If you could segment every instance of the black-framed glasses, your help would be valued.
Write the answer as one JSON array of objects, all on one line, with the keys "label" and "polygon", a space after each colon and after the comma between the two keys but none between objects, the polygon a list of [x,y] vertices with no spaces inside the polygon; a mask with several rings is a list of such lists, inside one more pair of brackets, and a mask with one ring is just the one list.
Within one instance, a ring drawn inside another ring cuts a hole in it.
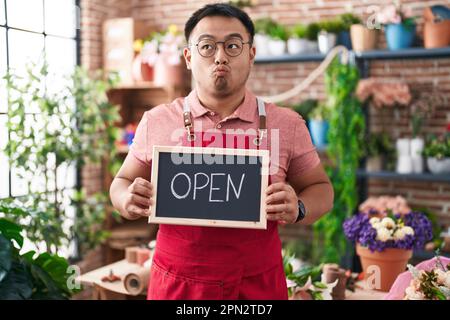
[{"label": "black-framed glasses", "polygon": [[196,44],[195,44],[199,53],[203,57],[210,57],[214,55],[217,49],[217,45],[221,43],[224,45],[224,49],[226,54],[231,57],[235,57],[241,54],[243,50],[243,45],[247,44],[251,45],[251,42],[244,42],[238,38],[232,38],[225,41],[215,41],[211,39],[207,39],[201,40]]}]

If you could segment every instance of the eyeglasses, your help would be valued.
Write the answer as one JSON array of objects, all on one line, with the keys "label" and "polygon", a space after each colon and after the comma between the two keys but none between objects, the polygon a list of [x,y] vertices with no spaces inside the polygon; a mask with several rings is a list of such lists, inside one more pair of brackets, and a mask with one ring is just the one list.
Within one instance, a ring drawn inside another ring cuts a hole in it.
[{"label": "eyeglasses", "polygon": [[199,53],[202,57],[209,57],[213,56],[216,52],[217,48],[217,44],[221,43],[224,45],[224,49],[226,54],[231,57],[236,57],[242,53],[244,44],[251,44],[251,42],[244,42],[240,39],[236,38],[232,38],[225,41],[214,41],[210,39],[206,39],[199,41],[196,45],[197,49]]}]

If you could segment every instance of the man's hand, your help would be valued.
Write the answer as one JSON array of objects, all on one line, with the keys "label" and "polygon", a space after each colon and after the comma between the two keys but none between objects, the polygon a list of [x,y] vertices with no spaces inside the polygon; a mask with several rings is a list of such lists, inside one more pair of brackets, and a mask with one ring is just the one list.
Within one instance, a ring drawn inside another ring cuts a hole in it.
[{"label": "man's hand", "polygon": [[126,212],[130,219],[136,219],[143,216],[149,216],[150,212],[149,208],[153,203],[152,199],[153,193],[153,188],[152,184],[148,181],[138,176],[134,181],[127,189],[127,193],[124,200],[123,204],[123,208],[125,212]]},{"label": "man's hand", "polygon": [[270,185],[266,191],[266,206],[267,218],[268,220],[277,221],[281,224],[293,224],[296,220],[299,213],[298,210],[298,198],[296,193],[292,186],[286,183],[282,182],[278,182]]}]

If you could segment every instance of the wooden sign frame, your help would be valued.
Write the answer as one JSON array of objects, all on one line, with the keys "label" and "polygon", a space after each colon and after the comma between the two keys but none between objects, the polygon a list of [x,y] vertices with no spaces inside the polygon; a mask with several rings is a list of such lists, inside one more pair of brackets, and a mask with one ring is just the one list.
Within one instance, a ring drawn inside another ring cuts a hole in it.
[{"label": "wooden sign frame", "polygon": [[[150,208],[150,215],[148,221],[150,223],[172,224],[198,226],[208,226],[238,228],[263,229],[267,229],[266,208],[266,189],[268,185],[269,161],[269,150],[239,149],[203,147],[164,146],[159,146],[155,145],[153,149],[152,168],[151,181],[155,191],[153,195],[153,204]],[[248,156],[261,157],[261,189],[260,210],[259,221],[216,220],[212,219],[186,218],[163,217],[155,215],[158,201],[157,193],[158,187],[158,174],[160,153],[178,153],[201,154],[220,155],[243,156]]]}]

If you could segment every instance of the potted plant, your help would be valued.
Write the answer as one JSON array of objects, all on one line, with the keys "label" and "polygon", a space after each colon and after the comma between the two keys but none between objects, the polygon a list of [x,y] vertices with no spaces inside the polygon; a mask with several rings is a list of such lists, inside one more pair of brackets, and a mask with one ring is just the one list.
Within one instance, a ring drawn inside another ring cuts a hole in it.
[{"label": "potted plant", "polygon": [[424,140],[421,135],[423,126],[427,120],[433,116],[437,107],[445,105],[446,100],[444,96],[434,89],[425,90],[413,90],[413,96],[410,108],[411,115],[410,120],[411,120],[412,136],[410,148],[413,166],[413,172],[418,173],[422,173],[424,168],[422,155],[424,146]]},{"label": "potted plant", "polygon": [[313,52],[319,51],[318,50],[318,41],[317,43],[318,38],[318,34],[320,31],[320,27],[318,23],[311,23],[307,25],[306,33],[306,37],[308,41],[308,51]]},{"label": "potted plant", "polygon": [[435,6],[428,7],[424,9],[424,44],[425,48],[435,48],[446,47],[450,45],[450,8],[440,5],[433,5]]},{"label": "potted plant", "polygon": [[345,46],[347,49],[352,50],[352,44],[351,40],[350,31],[352,25],[359,24],[361,23],[361,19],[358,17],[350,13],[346,13],[341,15],[337,18],[341,21],[341,26],[342,30],[339,31],[337,38],[337,44]]},{"label": "potted plant", "polygon": [[356,244],[356,252],[360,258],[364,274],[366,280],[375,280],[375,284],[371,286],[375,289],[385,291],[389,290],[399,274],[404,271],[409,260],[412,256],[412,250],[423,248],[427,241],[432,240],[432,226],[430,220],[422,213],[413,211],[405,214],[395,213],[394,215],[392,210],[378,211],[372,210],[368,212],[360,212],[344,222],[343,226],[346,237],[351,241]]},{"label": "potted plant", "polygon": [[[361,102],[365,102],[369,101],[377,108],[389,107],[406,106],[411,102],[412,98],[411,92],[408,84],[403,82],[386,82],[381,79],[371,78],[360,80],[356,91],[356,95]],[[397,162],[396,172],[405,174],[413,172],[413,167],[410,149],[410,138],[400,138],[396,140]]]},{"label": "potted plant", "polygon": [[312,110],[310,116],[308,120],[308,124],[312,139],[313,143],[316,147],[320,149],[326,147],[327,143],[327,139],[329,127],[329,122],[331,114],[331,109],[329,105],[325,102],[319,102],[317,106]]},{"label": "potted plant", "polygon": [[[38,65],[28,66],[26,76],[20,77],[11,73],[5,77],[9,93],[7,125],[12,138],[3,150],[10,155],[10,165],[19,171],[29,194],[6,200],[14,202],[28,216],[21,216],[13,211],[3,212],[5,217],[23,226],[28,239],[49,253],[59,253],[61,249],[74,242],[79,250],[74,254],[79,258],[88,250],[102,243],[108,236],[108,232],[101,229],[110,206],[109,197],[101,193],[87,195],[81,190],[69,192],[72,187],[61,173],[70,174],[68,169],[75,166],[80,168],[85,164],[100,164],[108,154],[112,172],[117,166],[116,150],[117,130],[115,125],[120,119],[118,108],[107,100],[107,91],[119,81],[109,78],[105,81],[103,72],[93,72],[77,67],[68,79],[67,84],[59,93],[42,90],[42,85],[50,75],[45,60]],[[38,109],[37,116],[30,117],[23,111],[33,102]],[[36,181],[42,182],[37,186]]]},{"label": "potted plant", "polygon": [[322,272],[323,264],[316,266],[302,265],[300,261],[291,253],[283,250],[283,263],[287,284],[288,296],[290,300],[332,300],[332,290],[337,284],[338,280],[336,280],[332,283],[326,283],[324,275]]},{"label": "potted plant", "polygon": [[450,129],[445,135],[438,137],[432,135],[428,140],[423,152],[424,156],[427,157],[427,165],[430,171],[435,174],[450,173]]},{"label": "potted plant", "polygon": [[416,26],[414,17],[412,17],[410,10],[402,8],[399,2],[385,7],[377,13],[377,21],[384,26],[385,34],[388,48],[391,50],[398,50],[411,47],[415,39]]},{"label": "potted plant", "polygon": [[166,31],[152,33],[152,41],[156,42],[158,53],[154,67],[154,83],[158,86],[180,86],[184,80],[185,74],[184,59],[182,59],[182,50],[184,46],[184,38],[181,32],[176,25],[170,25]]},{"label": "potted plant", "polygon": [[[80,286],[73,281],[74,275],[66,259],[56,255],[47,253],[38,253],[34,251],[23,252],[24,246],[23,230],[21,226],[5,218],[0,218],[0,300],[63,300],[68,299],[74,294],[80,291]],[[9,207],[4,205],[0,205],[0,212],[8,212],[22,216],[29,216],[30,213],[19,207]]]},{"label": "potted plant", "polygon": [[288,38],[287,28],[280,24],[276,23],[276,24],[272,26],[269,30],[269,38],[270,36],[269,45],[269,51],[271,55],[275,56],[279,56],[284,54],[286,50],[286,42]]},{"label": "potted plant", "polygon": [[291,28],[289,33],[290,35],[287,44],[288,53],[293,55],[303,53],[307,51],[308,49],[308,42],[306,38],[307,32],[307,26],[306,26],[302,24],[297,24]]},{"label": "potted plant", "polygon": [[328,52],[336,45],[338,33],[343,30],[342,23],[339,19],[334,19],[332,20],[326,20],[319,23],[319,27],[320,31],[318,35],[318,43],[319,51],[324,54]]},{"label": "potted plant", "polygon": [[385,166],[384,164],[390,161],[395,153],[395,149],[388,134],[384,132],[379,133],[370,133],[366,139],[365,138],[366,143],[364,145],[364,154],[366,158],[366,171],[372,172],[381,171]]},{"label": "potted plant", "polygon": [[256,49],[256,56],[270,56],[269,45],[269,41],[270,39],[269,34],[269,30],[273,28],[276,23],[270,17],[266,17],[255,20],[255,32],[254,41]]}]

